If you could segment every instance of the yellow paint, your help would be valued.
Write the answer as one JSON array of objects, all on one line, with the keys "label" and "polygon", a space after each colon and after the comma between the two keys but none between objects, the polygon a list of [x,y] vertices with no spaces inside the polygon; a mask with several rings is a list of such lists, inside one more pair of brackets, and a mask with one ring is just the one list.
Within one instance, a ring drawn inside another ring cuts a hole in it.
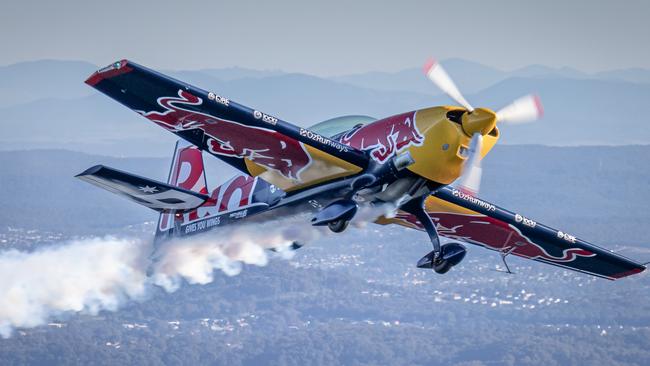
[{"label": "yellow paint", "polygon": [[[481,156],[485,156],[497,142],[500,136],[494,112],[484,108],[476,108],[472,114],[463,114],[461,123],[452,121],[447,118],[447,112],[457,110],[462,111],[462,108],[453,106],[441,106],[418,110],[415,115],[416,125],[420,133],[425,138],[420,146],[413,145],[407,148],[416,162],[406,169],[429,180],[443,184],[449,184],[460,176],[466,155],[461,154],[461,149],[467,149],[471,139],[471,135],[476,132],[484,134]],[[276,171],[268,169],[245,158],[245,163],[249,172],[253,176],[258,176],[270,183],[286,191],[290,191],[304,188],[339,178],[359,173],[362,169],[357,166],[310,146],[303,145],[311,157],[312,163],[300,173],[300,181],[288,179]]]},{"label": "yellow paint", "polygon": [[[447,119],[447,112],[454,110],[461,110],[462,108],[450,106],[442,106],[418,110],[415,117],[418,129],[425,138],[422,146],[410,146],[408,150],[416,162],[407,169],[429,180],[444,184],[449,184],[459,177],[462,171],[462,167],[466,158],[460,154],[461,147],[467,148],[471,138],[463,129],[462,125]],[[490,120],[490,116],[495,114],[489,110],[476,108],[475,112],[479,111],[476,118],[469,118],[466,128],[483,132],[491,126],[491,130],[484,136],[481,154],[485,156],[496,143],[499,137],[499,131]]]},{"label": "yellow paint", "polygon": [[307,145],[303,145],[310,156],[312,160],[309,166],[300,172],[300,181],[289,179],[274,170],[269,169],[253,162],[248,159],[244,159],[247,168],[251,176],[257,176],[287,192],[290,191],[304,188],[324,182],[335,179],[359,173],[362,169],[355,165],[317,149]]},{"label": "yellow paint", "polygon": [[[438,198],[434,196],[428,196],[425,202],[425,208],[428,213],[452,213],[468,215],[482,215],[476,212]],[[392,218],[387,218],[382,216],[374,222],[381,225],[396,224],[411,228],[417,228],[409,222],[400,219]]]},{"label": "yellow paint", "polygon": [[434,196],[428,196],[425,202],[425,208],[427,212],[436,212],[453,213],[473,215],[477,215],[478,213],[455,204],[441,199]]},{"label": "yellow paint", "polygon": [[471,113],[465,113],[462,117],[462,127],[465,133],[470,137],[477,133],[484,135],[488,134],[491,130],[495,128],[497,120],[496,115],[493,111],[485,108],[477,108]]}]

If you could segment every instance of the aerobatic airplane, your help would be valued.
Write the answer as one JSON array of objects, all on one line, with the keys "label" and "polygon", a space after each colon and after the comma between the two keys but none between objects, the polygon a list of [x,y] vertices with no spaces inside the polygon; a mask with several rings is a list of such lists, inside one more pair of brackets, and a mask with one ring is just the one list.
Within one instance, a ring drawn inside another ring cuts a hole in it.
[{"label": "aerobatic airplane", "polygon": [[[498,123],[519,123],[537,119],[543,111],[536,96],[524,96],[497,112],[487,108],[474,108],[465,99],[439,63],[431,61],[424,66],[425,75],[461,106],[439,106],[411,111],[378,120],[360,116],[349,116],[332,119],[307,128],[300,128],[269,114],[244,106],[216,93],[200,89],[127,60],[120,60],[92,74],[86,83],[181,138],[176,145],[167,184],[101,165],[93,166],[77,177],[160,212],[156,235],[157,242],[209,231],[254,216],[261,221],[288,214],[313,212],[312,220],[303,225],[327,226],[334,232],[343,232],[362,206],[389,204],[397,208],[396,215],[378,217],[377,224],[396,224],[425,231],[434,249],[417,262],[418,267],[445,273],[464,259],[466,242],[499,252],[509,273],[506,257],[514,255],[612,280],[642,272],[645,265],[589,243],[568,233],[551,228],[521,214],[509,211],[477,197],[481,172],[480,162],[500,138]],[[242,173],[209,192],[201,152],[206,152],[238,169]],[[293,243],[292,250],[301,246]]]}]

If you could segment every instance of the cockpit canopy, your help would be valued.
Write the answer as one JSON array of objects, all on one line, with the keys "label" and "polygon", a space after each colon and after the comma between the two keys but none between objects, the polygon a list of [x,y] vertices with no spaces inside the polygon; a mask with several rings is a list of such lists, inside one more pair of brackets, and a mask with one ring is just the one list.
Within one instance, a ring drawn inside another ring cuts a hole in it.
[{"label": "cockpit canopy", "polygon": [[348,115],[334,118],[318,123],[308,128],[312,131],[326,137],[331,138],[354,128],[359,125],[364,125],[376,121],[377,119],[372,117],[360,115]]}]

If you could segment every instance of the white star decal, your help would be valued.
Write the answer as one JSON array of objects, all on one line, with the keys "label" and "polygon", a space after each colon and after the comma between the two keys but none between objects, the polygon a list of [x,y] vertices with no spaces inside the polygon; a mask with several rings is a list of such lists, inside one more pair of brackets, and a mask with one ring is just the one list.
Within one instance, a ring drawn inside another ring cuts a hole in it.
[{"label": "white star decal", "polygon": [[157,192],[157,188],[154,186],[155,187],[150,187],[147,185],[143,186],[145,187],[139,187],[139,191],[140,190],[144,193],[153,193]]}]

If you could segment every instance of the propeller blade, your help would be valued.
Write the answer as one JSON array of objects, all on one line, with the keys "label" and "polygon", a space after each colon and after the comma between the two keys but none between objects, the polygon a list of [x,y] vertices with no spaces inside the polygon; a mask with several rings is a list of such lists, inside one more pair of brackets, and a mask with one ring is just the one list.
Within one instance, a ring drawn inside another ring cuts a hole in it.
[{"label": "propeller blade", "polygon": [[479,133],[475,133],[472,137],[468,150],[468,157],[463,167],[463,171],[461,175],[453,185],[456,188],[464,192],[473,196],[477,195],[479,191],[482,173],[481,162],[482,158],[481,153],[483,136]]},{"label": "propeller blade", "polygon": [[472,113],[474,109],[463,96],[453,81],[439,63],[434,59],[429,59],[423,68],[424,72],[431,81],[442,91],[452,99]]},{"label": "propeller blade", "polygon": [[503,108],[496,113],[498,122],[511,123],[513,124],[531,122],[540,118],[543,114],[543,108],[540,99],[537,95],[527,95],[518,99],[517,99],[509,105]]}]

